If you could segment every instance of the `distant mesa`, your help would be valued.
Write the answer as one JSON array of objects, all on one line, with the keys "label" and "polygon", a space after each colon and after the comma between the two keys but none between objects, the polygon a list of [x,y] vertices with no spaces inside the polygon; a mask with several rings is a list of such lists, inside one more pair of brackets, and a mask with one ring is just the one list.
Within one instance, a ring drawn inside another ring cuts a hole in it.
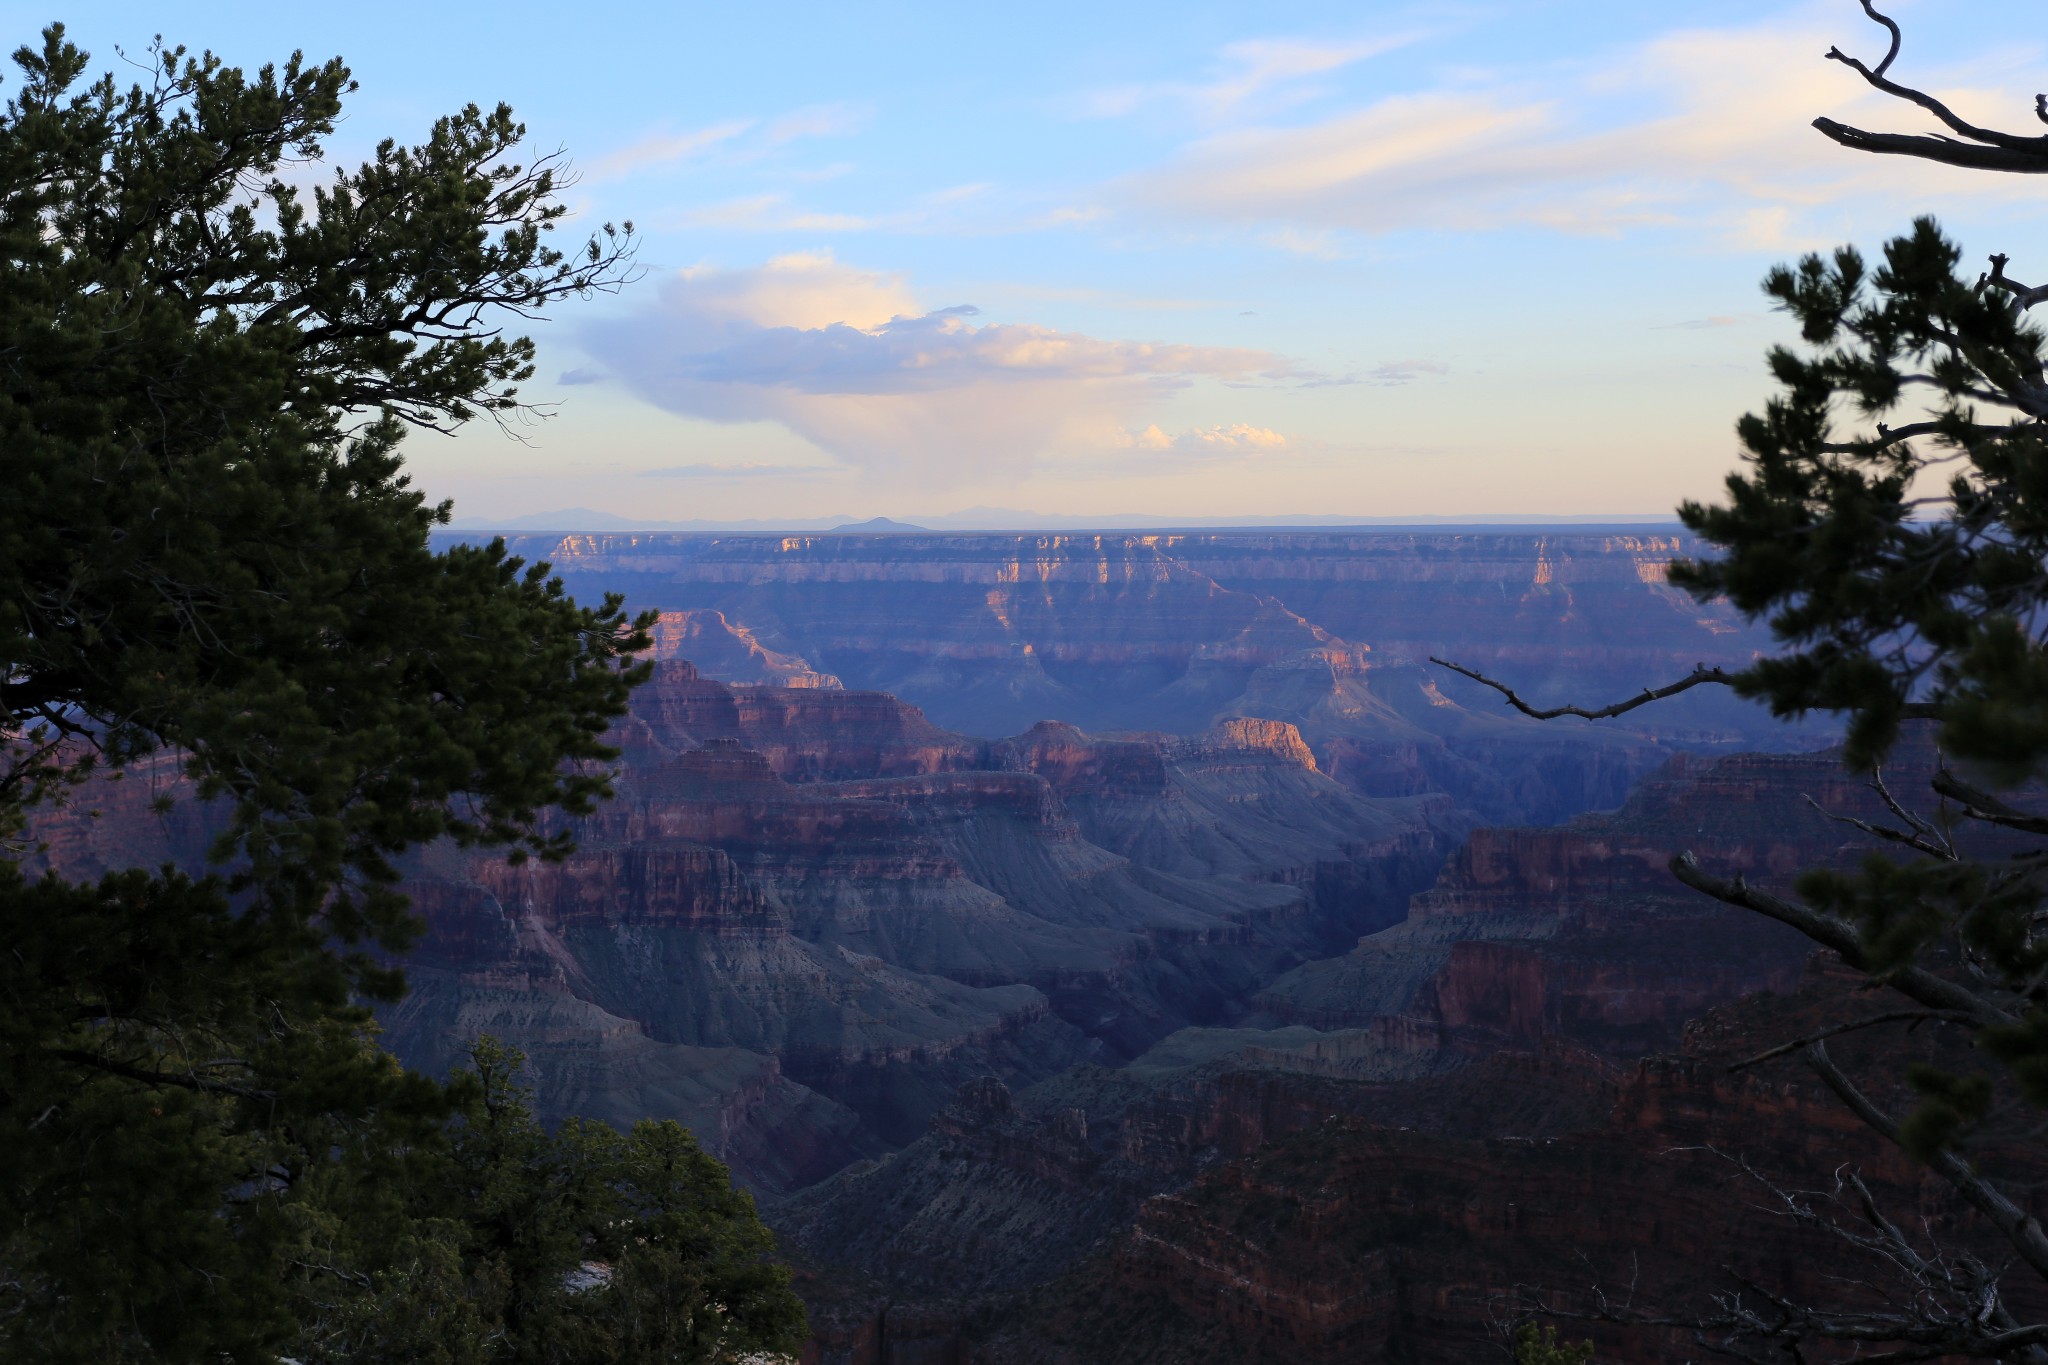
[{"label": "distant mesa", "polygon": [[831,534],[850,533],[862,533],[866,534],[885,533],[927,532],[929,527],[899,522],[883,516],[878,516],[865,521],[844,524],[831,528]]}]

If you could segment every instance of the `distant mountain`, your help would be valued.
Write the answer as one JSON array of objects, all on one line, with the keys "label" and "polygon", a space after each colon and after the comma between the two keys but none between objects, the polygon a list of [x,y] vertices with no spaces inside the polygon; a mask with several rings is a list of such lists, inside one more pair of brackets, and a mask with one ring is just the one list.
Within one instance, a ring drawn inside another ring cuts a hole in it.
[{"label": "distant mountain", "polygon": [[876,533],[927,532],[929,527],[896,521],[884,516],[878,516],[865,521],[845,524],[830,528],[835,533]]}]

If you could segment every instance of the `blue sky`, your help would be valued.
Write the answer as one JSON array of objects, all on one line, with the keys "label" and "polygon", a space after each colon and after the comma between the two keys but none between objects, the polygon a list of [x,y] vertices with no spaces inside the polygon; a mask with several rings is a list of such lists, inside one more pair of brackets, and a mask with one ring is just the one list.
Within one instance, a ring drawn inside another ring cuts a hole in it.
[{"label": "blue sky", "polygon": [[[250,66],[291,52],[345,56],[361,84],[329,159],[351,161],[381,137],[418,138],[435,116],[468,101],[512,103],[539,148],[565,147],[581,175],[569,197],[583,225],[630,217],[644,233],[639,281],[615,297],[566,304],[538,332],[542,372],[527,394],[556,410],[515,441],[486,424],[409,447],[419,484],[466,514],[496,517],[574,506],[650,518],[934,515],[972,506],[1177,516],[1654,513],[1714,489],[1735,460],[1732,421],[1767,395],[1762,351],[1789,331],[1756,289],[1770,263],[1847,239],[1873,247],[1920,212],[1937,211],[1973,255],[2008,251],[2019,279],[2048,278],[2047,185],[1850,154],[1807,128],[1814,115],[1913,132],[1926,122],[1821,57],[1831,43],[1875,60],[1885,37],[1850,0],[1686,6],[1597,3],[645,6],[156,3],[100,0],[74,15],[5,3],[13,43],[56,17],[105,65],[164,36]],[[1895,5],[1907,42],[1895,72],[1984,121],[2024,130],[2048,70],[2037,5],[1921,1]]]}]

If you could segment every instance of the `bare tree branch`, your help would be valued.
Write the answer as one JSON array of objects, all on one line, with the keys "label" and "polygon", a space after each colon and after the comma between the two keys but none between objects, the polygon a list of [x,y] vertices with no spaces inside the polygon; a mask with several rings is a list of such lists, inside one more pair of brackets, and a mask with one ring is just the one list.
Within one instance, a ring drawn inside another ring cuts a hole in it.
[{"label": "bare tree branch", "polygon": [[167,1085],[207,1093],[224,1094],[252,1100],[271,1100],[277,1098],[272,1091],[251,1089],[193,1074],[160,1071],[136,1066],[80,1049],[58,1048],[48,1050],[50,1055],[76,1064],[151,1085]]},{"label": "bare tree branch", "polygon": [[[1988,1181],[1953,1151],[1944,1148],[1927,1159],[1927,1164],[2003,1233],[2016,1252],[2038,1274],[2048,1279],[2048,1238],[2038,1221]],[[1899,1124],[1876,1106],[1830,1058],[1823,1042],[1814,1042],[1802,1051],[1802,1060],[1863,1122],[1903,1150],[1905,1146]],[[2028,1341],[2048,1340],[2048,1325],[2031,1329]]]},{"label": "bare tree branch", "polygon": [[[1833,141],[1850,149],[1880,154],[1905,155],[1960,167],[2015,173],[2048,173],[2048,137],[2016,135],[1974,125],[1956,115],[1945,103],[1927,93],[1891,81],[1886,74],[1902,47],[1899,25],[1876,9],[1870,0],[1861,0],[1866,15],[1889,31],[1891,42],[1886,56],[1873,68],[1831,46],[1826,57],[1858,72],[1874,88],[1927,110],[1958,137],[1872,133],[1824,117],[1815,119],[1812,126]],[[2048,96],[2036,96],[2035,113],[2044,122],[2048,122]]]},{"label": "bare tree branch", "polygon": [[[1819,945],[1837,953],[1851,967],[1868,973],[1872,968],[1854,923],[1751,888],[1741,876],[1729,881],[1705,872],[1690,851],[1671,859],[1670,868],[1677,880],[1722,902],[1765,915],[1793,927]],[[1903,966],[1882,974],[1883,982],[1928,1008],[1962,1014],[1978,1027],[2009,1027],[2020,1022],[2015,1015],[1965,986],[1919,967]]]},{"label": "bare tree branch", "polygon": [[1920,1009],[1891,1011],[1853,1022],[1837,1025],[1780,1045],[1728,1066],[1730,1072],[1742,1071],[1802,1050],[1808,1046],[1840,1035],[1887,1023],[1935,1021],[1959,1023],[1971,1023],[1971,1017],[1958,1011]]},{"label": "bare tree branch", "polygon": [[1937,772],[1931,782],[1934,791],[1961,804],[1967,817],[2028,833],[2048,835],[2048,818],[2021,810],[1963,781],[1951,771],[1945,768]]},{"label": "bare tree branch", "polygon": [[1566,716],[1573,716],[1591,720],[1610,718],[1706,683],[1732,685],[1735,676],[1718,667],[1697,666],[1694,672],[1674,683],[1660,688],[1648,689],[1634,698],[1597,709],[1590,709],[1569,705],[1546,709],[1532,707],[1507,685],[1457,663],[1431,656],[1430,661],[1500,692],[1514,708],[1534,719],[1545,720]]},{"label": "bare tree branch", "polygon": [[1950,861],[1956,860],[1957,854],[1944,842],[1936,842],[1916,831],[1901,831],[1874,824],[1856,817],[1831,811],[1823,806],[1810,795],[1805,795],[1806,803],[1827,819],[1852,826],[1874,837],[1906,846],[1924,854]]}]

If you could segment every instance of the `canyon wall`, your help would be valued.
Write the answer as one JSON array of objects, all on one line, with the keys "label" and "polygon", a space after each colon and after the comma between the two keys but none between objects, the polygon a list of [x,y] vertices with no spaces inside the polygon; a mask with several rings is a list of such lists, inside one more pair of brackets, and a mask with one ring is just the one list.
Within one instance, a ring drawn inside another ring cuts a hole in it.
[{"label": "canyon wall", "polygon": [[1503,676],[1534,700],[1615,700],[1701,664],[1742,665],[1766,641],[1721,604],[1698,604],[1666,582],[1669,562],[1703,548],[1675,532],[1383,530],[1332,532],[736,535],[611,534],[513,537],[514,552],[552,563],[579,595],[607,589],[701,623],[690,646],[718,656],[731,682],[827,677],[906,699],[948,730],[990,737],[1016,734],[1043,720],[1061,721],[1091,732],[1201,733],[1234,716],[1294,723],[1328,775],[1370,796],[1444,790],[1489,822],[1548,821],[1618,803],[1631,783],[1677,747],[1799,747],[1821,742],[1821,730],[1786,727],[1713,688],[1599,727],[1537,724],[1508,710],[1498,695],[1428,662],[1436,654]]},{"label": "canyon wall", "polygon": [[617,732],[624,755],[615,799],[575,826],[579,849],[562,863],[509,866],[496,857],[436,846],[412,860],[407,888],[429,931],[407,964],[412,992],[384,1016],[388,1042],[408,1061],[436,1070],[454,1064],[468,1038],[489,1031],[527,1051],[543,1111],[628,1119],[648,1112],[683,1117],[764,1194],[804,1186],[843,1164],[914,1141],[959,1085],[986,1076],[1028,1086],[1083,1062],[1121,1062],[1180,1029],[1230,1018],[1260,986],[1395,919],[1465,826],[1442,796],[1363,797],[1325,776],[1292,726],[1244,721],[1199,737],[1099,740],[1057,725],[994,743],[940,731],[914,708],[876,692],[713,683],[684,661],[663,660]]}]

